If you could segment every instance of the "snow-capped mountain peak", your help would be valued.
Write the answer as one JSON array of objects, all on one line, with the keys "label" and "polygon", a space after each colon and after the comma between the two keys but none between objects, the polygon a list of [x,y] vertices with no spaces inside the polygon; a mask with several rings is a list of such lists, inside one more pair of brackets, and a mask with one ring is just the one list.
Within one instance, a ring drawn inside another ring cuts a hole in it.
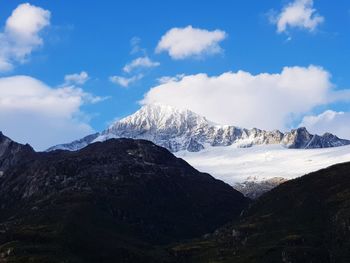
[{"label": "snow-capped mountain peak", "polygon": [[94,141],[103,141],[112,138],[116,138],[125,137],[149,140],[174,152],[186,149],[193,150],[197,147],[201,148],[202,146],[193,141],[192,136],[199,134],[211,127],[215,126],[215,124],[207,120],[206,118],[186,109],[178,109],[170,106],[159,104],[150,104],[144,106],[139,110],[133,114],[115,122],[106,130],[101,133]]},{"label": "snow-capped mountain peak", "polygon": [[186,130],[191,129],[195,127],[213,125],[213,123],[209,122],[206,118],[199,115],[189,110],[185,109],[184,110],[175,108],[170,106],[160,104],[151,104],[143,106],[142,108],[133,114],[122,119],[116,122],[109,127],[106,132],[114,130],[124,125],[133,126],[138,129],[147,130],[156,130],[160,131],[169,129],[169,127],[173,128],[175,133],[178,134]]}]

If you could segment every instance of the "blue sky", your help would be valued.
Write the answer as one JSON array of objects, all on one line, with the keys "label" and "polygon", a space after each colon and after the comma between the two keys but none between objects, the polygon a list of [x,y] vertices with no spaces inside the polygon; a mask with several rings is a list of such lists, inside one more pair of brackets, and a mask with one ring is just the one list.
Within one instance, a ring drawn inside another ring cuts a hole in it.
[{"label": "blue sky", "polygon": [[[219,76],[226,72],[236,73],[241,70],[254,77],[262,73],[281,74],[284,67],[300,67],[306,70],[312,64],[329,73],[332,92],[321,94],[321,98],[301,111],[294,109],[300,107],[294,103],[290,110],[290,115],[276,116],[283,119],[283,124],[275,122],[260,128],[286,129],[298,126],[302,122],[310,125],[310,129],[319,132],[329,129],[345,137],[349,131],[340,124],[349,119],[350,105],[347,99],[338,99],[326,100],[325,96],[342,96],[333,94],[336,90],[344,90],[344,97],[349,97],[345,90],[350,89],[349,65],[350,53],[350,2],[343,0],[338,0],[335,4],[325,0],[280,0],[260,1],[256,0],[238,1],[135,1],[33,1],[28,4],[50,12],[49,23],[38,32],[42,42],[25,55],[25,59],[12,58],[13,69],[0,72],[0,78],[4,78],[25,75],[42,82],[51,89],[58,89],[65,85],[64,76],[71,74],[77,74],[86,71],[89,77],[85,84],[73,86],[84,92],[100,99],[98,103],[85,102],[78,105],[76,111],[72,113],[78,124],[86,125],[82,132],[73,132],[63,137],[48,138],[43,144],[34,139],[36,131],[40,133],[45,126],[30,129],[30,134],[23,134],[16,130],[24,130],[18,123],[21,119],[17,113],[18,121],[10,130],[5,119],[0,117],[0,128],[19,141],[32,143],[40,149],[90,132],[102,130],[115,119],[131,114],[140,107],[139,102],[152,87],[159,86],[158,78],[182,74],[189,76],[204,73],[211,77]],[[183,29],[189,27],[210,32],[217,30],[225,33],[224,39],[217,42],[220,51],[206,52],[180,59],[173,59],[166,50],[154,52],[162,37],[173,28]],[[311,19],[321,17],[322,21],[308,27],[307,22],[298,25],[289,23],[283,32],[278,32],[276,21],[285,9],[299,1],[313,10]],[[23,1],[0,1],[0,20],[2,31],[6,32],[6,21]],[[150,68],[137,68],[131,73],[123,72],[123,67],[135,59],[146,56],[160,65]],[[202,111],[198,105],[205,94],[197,96],[197,92],[189,97],[198,98],[198,102],[189,102],[189,108],[213,118],[226,114],[218,111],[212,112]],[[124,87],[110,81],[110,76],[120,76],[129,78],[142,74],[142,78]],[[146,102],[158,101],[181,106],[177,101],[169,101],[164,91],[168,86],[159,87],[159,94],[153,95]],[[241,126],[260,122],[249,115],[250,121],[245,122],[245,117],[233,119],[228,118],[218,118],[213,121],[224,121]],[[141,51],[132,52],[132,39],[139,39],[137,44]],[[328,110],[333,112],[326,119],[327,123],[318,123],[326,118],[319,117]],[[307,87],[295,91],[301,98],[308,92]],[[187,84],[180,79],[174,80],[179,87]],[[221,103],[216,101],[210,103],[211,107]],[[42,126],[38,120],[33,126]],[[245,96],[245,103],[249,103],[249,97]],[[284,97],[278,97],[275,101],[281,101]],[[252,103],[259,98],[253,97]],[[259,121],[262,116],[255,116]],[[252,86],[251,93],[256,90]],[[63,128],[60,133],[67,132]],[[2,47],[0,43],[0,57]],[[339,112],[343,112],[339,119]],[[342,127],[332,130],[336,126]]]}]

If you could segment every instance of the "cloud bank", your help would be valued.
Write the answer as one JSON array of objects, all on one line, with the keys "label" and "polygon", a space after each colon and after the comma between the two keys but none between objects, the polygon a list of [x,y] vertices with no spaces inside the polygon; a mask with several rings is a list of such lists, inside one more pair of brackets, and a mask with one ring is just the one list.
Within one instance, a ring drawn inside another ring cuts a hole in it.
[{"label": "cloud bank", "polygon": [[15,140],[24,143],[30,143],[36,150],[43,150],[52,145],[72,140],[94,132],[88,123],[88,117],[81,111],[81,107],[87,103],[94,103],[100,101],[101,99],[83,91],[81,88],[77,88],[73,86],[57,88],[53,88],[34,78],[27,76],[15,76],[0,78],[0,130]]}]

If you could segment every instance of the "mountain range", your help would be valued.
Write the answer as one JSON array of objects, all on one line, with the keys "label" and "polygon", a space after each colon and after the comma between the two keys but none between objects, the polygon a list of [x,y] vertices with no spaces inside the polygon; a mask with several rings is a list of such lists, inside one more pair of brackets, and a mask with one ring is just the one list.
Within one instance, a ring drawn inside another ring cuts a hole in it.
[{"label": "mountain range", "polygon": [[350,141],[339,138],[333,134],[327,133],[321,136],[311,134],[304,128],[299,128],[284,133],[278,130],[270,131],[261,130],[256,128],[249,129],[226,125],[218,125],[195,113],[189,110],[179,109],[164,105],[158,104],[150,104],[144,106],[135,113],[115,122],[107,129],[103,131],[72,142],[51,147],[48,151],[59,149],[70,150],[72,151],[80,149],[91,143],[98,141],[103,141],[113,138],[124,138],[143,139],[151,141],[158,145],[166,148],[172,152],[184,151],[197,152],[211,146],[224,146],[237,145],[237,147],[251,147],[255,145],[271,145],[280,144],[287,148],[296,149],[309,149],[335,147],[349,145]]}]

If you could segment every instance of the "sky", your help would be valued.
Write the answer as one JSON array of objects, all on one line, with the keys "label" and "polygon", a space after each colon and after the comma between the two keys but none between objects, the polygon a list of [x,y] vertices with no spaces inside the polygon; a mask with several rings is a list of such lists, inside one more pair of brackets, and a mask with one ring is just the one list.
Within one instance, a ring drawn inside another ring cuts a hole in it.
[{"label": "sky", "polygon": [[345,0],[305,0],[185,1],[132,0],[124,1],[101,0],[81,1],[32,1],[0,0],[0,130],[9,137],[21,143],[30,143],[36,150],[43,150],[53,145],[73,140],[104,129],[115,121],[136,111],[144,104],[161,103],[180,108],[187,108],[215,122],[249,128],[256,127],[269,130],[278,129],[284,131],[304,125],[313,133],[332,132],[341,137],[350,139],[350,3]]}]

